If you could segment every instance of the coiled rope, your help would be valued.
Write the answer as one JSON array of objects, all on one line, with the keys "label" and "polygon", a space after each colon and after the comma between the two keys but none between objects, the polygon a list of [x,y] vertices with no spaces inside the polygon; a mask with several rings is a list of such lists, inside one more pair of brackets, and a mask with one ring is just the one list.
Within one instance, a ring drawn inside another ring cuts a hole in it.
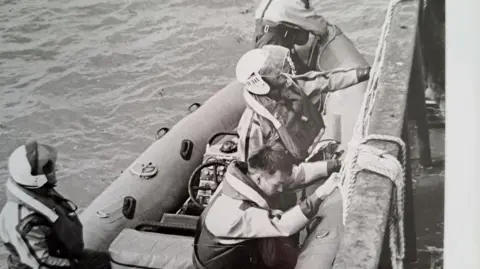
[{"label": "coiled rope", "polygon": [[[380,38],[370,76],[362,105],[361,113],[358,118],[354,128],[353,136],[348,145],[348,150],[345,157],[345,164],[340,172],[342,183],[340,188],[343,198],[343,222],[345,223],[348,217],[350,211],[351,199],[355,191],[355,185],[358,174],[362,171],[370,171],[384,176],[390,179],[394,184],[395,189],[394,198],[388,220],[389,230],[389,244],[392,256],[391,258],[393,269],[403,269],[403,262],[405,255],[405,246],[404,225],[405,175],[406,153],[405,143],[398,137],[376,134],[368,134],[370,119],[376,98],[378,81],[382,73],[392,18],[396,5],[403,0],[391,0],[388,7]],[[367,144],[371,140],[377,140],[395,143],[399,146],[400,161],[394,156],[386,152]]]}]

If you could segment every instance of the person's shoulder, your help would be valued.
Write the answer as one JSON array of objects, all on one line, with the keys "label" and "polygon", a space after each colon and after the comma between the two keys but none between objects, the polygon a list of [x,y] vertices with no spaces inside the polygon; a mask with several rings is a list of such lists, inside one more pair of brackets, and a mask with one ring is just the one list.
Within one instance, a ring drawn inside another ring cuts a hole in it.
[{"label": "person's shoulder", "polygon": [[0,220],[7,220],[12,218],[12,216],[14,216],[18,215],[18,204],[10,201],[7,201],[3,207],[2,208],[0,214]]},{"label": "person's shoulder", "polygon": [[211,206],[209,211],[207,215],[207,218],[212,218],[215,216],[219,216],[223,215],[228,216],[232,215],[232,213],[239,213],[237,212],[242,210],[240,208],[243,202],[242,200],[234,199],[228,196],[222,194],[217,198]]},{"label": "person's shoulder", "polygon": [[211,206],[205,218],[205,225],[213,234],[222,233],[229,229],[233,225],[242,217],[243,212],[242,207],[243,201],[241,200],[234,199],[225,195],[220,195],[214,202]]}]

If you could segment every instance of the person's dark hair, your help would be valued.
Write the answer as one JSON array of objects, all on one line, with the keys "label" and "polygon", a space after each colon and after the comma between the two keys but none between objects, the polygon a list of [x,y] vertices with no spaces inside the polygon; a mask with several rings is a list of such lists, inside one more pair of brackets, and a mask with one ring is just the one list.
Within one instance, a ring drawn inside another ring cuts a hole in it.
[{"label": "person's dark hair", "polygon": [[281,146],[277,147],[267,146],[258,151],[253,155],[248,158],[248,163],[247,163],[249,170],[257,170],[264,171],[271,175],[277,171],[281,171],[283,173],[291,173],[293,166],[294,160],[292,156]]}]

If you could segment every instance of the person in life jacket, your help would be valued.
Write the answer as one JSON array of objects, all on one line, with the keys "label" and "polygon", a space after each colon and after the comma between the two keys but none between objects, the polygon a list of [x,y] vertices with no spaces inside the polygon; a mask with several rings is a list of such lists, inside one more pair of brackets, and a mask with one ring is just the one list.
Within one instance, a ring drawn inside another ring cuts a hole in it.
[{"label": "person in life jacket", "polygon": [[308,43],[310,34],[315,36],[321,38],[327,34],[329,24],[326,19],[315,11],[312,6],[316,6],[313,0],[261,0],[255,12],[255,19],[254,48],[260,48],[266,45],[278,45],[286,47],[292,51],[292,57],[300,74],[314,69],[301,60],[294,48],[295,45],[303,46]]},{"label": "person in life jacket", "polygon": [[344,89],[368,79],[370,68],[354,68],[346,70],[334,70],[327,72],[310,71],[302,75],[296,75],[289,50],[283,47],[275,45],[267,45],[259,49],[254,49],[243,55],[237,63],[236,72],[237,80],[245,84],[244,96],[247,107],[237,127],[240,138],[239,143],[239,150],[244,161],[246,161],[250,152],[255,151],[267,144],[280,143],[286,148],[295,159],[297,164],[305,160],[314,148],[314,144],[319,142],[325,128],[321,114],[318,110],[317,105],[320,101],[322,93]]},{"label": "person in life jacket", "polygon": [[288,238],[303,229],[316,214],[322,202],[334,191],[340,179],[337,173],[333,174],[305,200],[285,211],[278,210],[270,205],[270,197],[286,191],[299,185],[311,182],[326,175],[326,168],[323,163],[304,163],[297,167],[293,166],[291,156],[279,147],[273,146],[262,148],[248,159],[248,163],[234,161],[228,166],[223,183],[223,187],[213,196],[212,200],[202,214],[198,223],[194,241],[193,262],[197,269],[235,269],[250,268],[254,269],[273,268],[286,269],[294,268],[299,252],[298,246],[292,243]]},{"label": "person in life jacket", "polygon": [[53,147],[32,141],[15,149],[9,158],[8,163],[9,177],[6,183],[7,201],[0,214],[0,237],[10,254],[7,259],[8,269],[58,269],[62,268],[77,269],[105,269],[110,268],[108,253],[100,253],[84,249],[83,232],[83,227],[76,213],[77,208],[75,204],[62,196],[54,189],[57,183],[55,168],[57,153]]}]

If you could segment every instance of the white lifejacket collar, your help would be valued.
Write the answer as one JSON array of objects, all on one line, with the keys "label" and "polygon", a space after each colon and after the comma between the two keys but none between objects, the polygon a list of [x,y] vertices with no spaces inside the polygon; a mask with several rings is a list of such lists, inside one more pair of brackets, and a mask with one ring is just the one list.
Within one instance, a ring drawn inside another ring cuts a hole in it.
[{"label": "white lifejacket collar", "polygon": [[39,213],[46,217],[53,223],[60,217],[51,209],[47,206],[42,203],[28,193],[14,182],[12,178],[9,178],[6,184],[7,191],[22,203]]}]

